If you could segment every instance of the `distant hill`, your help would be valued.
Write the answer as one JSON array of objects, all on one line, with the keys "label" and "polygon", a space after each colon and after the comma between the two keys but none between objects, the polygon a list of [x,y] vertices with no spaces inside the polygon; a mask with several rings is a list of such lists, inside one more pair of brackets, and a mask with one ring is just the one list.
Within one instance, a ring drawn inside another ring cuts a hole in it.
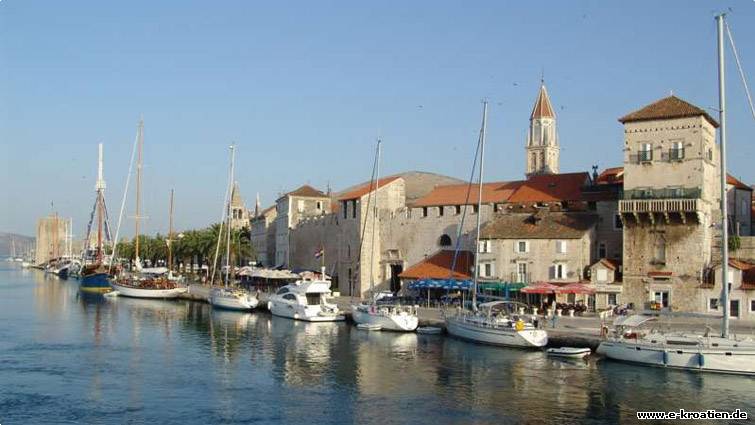
[{"label": "distant hill", "polygon": [[18,257],[24,256],[24,254],[33,250],[35,246],[35,238],[27,236],[12,233],[0,232],[0,258],[9,257],[12,253],[13,244],[15,245],[16,255]]}]

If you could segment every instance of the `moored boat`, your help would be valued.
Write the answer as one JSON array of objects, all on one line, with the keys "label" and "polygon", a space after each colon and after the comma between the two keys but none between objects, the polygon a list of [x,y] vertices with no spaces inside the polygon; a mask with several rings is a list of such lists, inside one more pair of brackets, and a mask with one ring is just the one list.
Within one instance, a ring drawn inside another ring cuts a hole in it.
[{"label": "moored boat", "polygon": [[291,284],[287,285],[279,289],[274,295],[270,296],[268,303],[268,308],[273,315],[299,320],[314,322],[341,321],[346,319],[340,312],[336,305],[328,302],[331,294],[330,281],[324,280],[301,280]]},{"label": "moored boat", "polygon": [[583,358],[588,356],[592,353],[590,348],[566,347],[559,347],[557,348],[550,348],[546,350],[547,355],[552,357],[573,358]]}]

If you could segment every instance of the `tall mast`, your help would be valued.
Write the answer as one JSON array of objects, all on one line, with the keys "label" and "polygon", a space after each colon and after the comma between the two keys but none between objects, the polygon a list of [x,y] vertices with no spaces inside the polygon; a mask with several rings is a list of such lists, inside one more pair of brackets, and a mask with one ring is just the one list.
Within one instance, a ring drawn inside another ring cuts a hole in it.
[{"label": "tall mast", "polygon": [[136,192],[136,202],[135,225],[135,257],[138,265],[139,261],[139,234],[140,212],[141,175],[142,171],[142,159],[143,137],[143,119],[140,119],[138,126],[138,148]]},{"label": "tall mast", "polygon": [[720,174],[721,196],[721,224],[722,242],[721,247],[722,269],[722,292],[721,297],[723,305],[722,334],[723,337],[728,337],[729,333],[729,293],[728,270],[728,222],[727,199],[727,191],[726,142],[725,87],[724,41],[724,24],[725,14],[721,14],[715,17],[717,21],[718,49],[719,102],[720,144]]},{"label": "tall mast", "polygon": [[170,193],[169,214],[169,228],[167,244],[168,252],[168,266],[169,274],[172,270],[173,262],[172,252],[172,248],[173,220],[173,205],[174,191],[172,188]]},{"label": "tall mast", "polygon": [[488,103],[486,99],[483,103],[483,114],[480,139],[480,156],[479,185],[476,224],[475,261],[473,286],[472,301],[472,306],[473,310],[477,311],[477,293],[479,274],[479,253],[481,214],[483,180],[484,162],[484,150],[486,135],[486,124]]},{"label": "tall mast", "polygon": [[[103,243],[102,239],[103,227],[103,219],[104,197],[105,182],[103,176],[103,144],[99,142],[98,149],[98,177],[96,183],[97,198],[96,203],[98,224],[97,243],[97,247],[96,260],[98,264],[101,264],[103,259]],[[87,245],[90,243],[87,240]]]},{"label": "tall mast", "polygon": [[378,219],[379,219],[378,196],[380,185],[379,181],[380,177],[381,139],[378,138],[376,152],[376,175],[375,196],[375,200],[373,212],[371,244],[370,273],[370,291],[373,303],[375,303],[374,282],[373,268],[375,244],[375,231]]},{"label": "tall mast", "polygon": [[227,208],[227,215],[226,219],[227,223],[226,250],[226,267],[225,286],[227,287],[229,282],[230,268],[230,253],[231,231],[231,223],[232,203],[234,191],[234,172],[235,150],[235,146],[233,143],[230,147],[231,151],[230,174],[229,184],[230,184]]}]

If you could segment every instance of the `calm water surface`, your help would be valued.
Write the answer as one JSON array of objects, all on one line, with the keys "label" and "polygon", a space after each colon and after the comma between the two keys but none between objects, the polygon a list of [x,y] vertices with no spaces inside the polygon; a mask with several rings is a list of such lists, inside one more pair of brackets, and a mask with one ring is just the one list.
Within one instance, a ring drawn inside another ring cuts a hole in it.
[{"label": "calm water surface", "polygon": [[599,423],[634,422],[636,410],[668,410],[743,409],[755,415],[755,379],[669,371],[602,361],[572,362],[549,359],[543,353],[479,346],[441,336],[359,331],[348,324],[309,324],[258,313],[250,314],[214,311],[203,303],[106,298],[79,294],[76,280],[64,281],[0,262],[0,424],[31,423],[305,423],[328,424],[357,423]]}]

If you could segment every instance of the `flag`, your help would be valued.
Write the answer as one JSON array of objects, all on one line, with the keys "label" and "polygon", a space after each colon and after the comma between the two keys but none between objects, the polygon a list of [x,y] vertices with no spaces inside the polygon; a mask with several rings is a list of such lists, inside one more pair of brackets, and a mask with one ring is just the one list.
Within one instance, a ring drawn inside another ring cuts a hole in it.
[{"label": "flag", "polygon": [[324,249],[325,248],[321,247],[315,252],[315,258],[317,259],[321,258],[324,254]]}]

